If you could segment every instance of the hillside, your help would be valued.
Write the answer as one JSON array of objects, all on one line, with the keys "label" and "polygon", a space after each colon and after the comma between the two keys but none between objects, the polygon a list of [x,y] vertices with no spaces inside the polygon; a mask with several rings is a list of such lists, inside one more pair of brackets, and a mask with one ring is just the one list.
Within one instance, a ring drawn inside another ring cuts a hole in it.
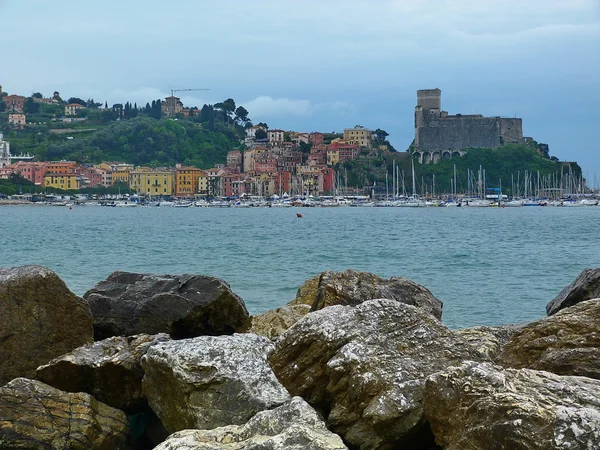
[{"label": "hillside", "polygon": [[[435,175],[435,193],[452,193],[454,169],[456,167],[458,193],[466,192],[468,188],[468,170],[476,177],[480,167],[485,170],[487,187],[501,187],[504,193],[512,194],[511,189],[513,182],[516,187],[518,181],[522,192],[525,173],[532,174],[537,183],[538,172],[542,181],[548,184],[557,185],[560,181],[562,175],[564,184],[570,171],[574,179],[581,178],[581,169],[576,162],[566,163],[540,155],[532,145],[506,145],[497,149],[469,149],[463,157],[442,160],[438,163],[423,165],[415,163],[415,183],[418,194],[432,193]],[[362,155],[354,161],[347,161],[338,165],[342,183],[347,183],[349,187],[359,187],[376,184],[384,187],[387,168],[389,189],[391,193],[394,160],[398,170],[400,187],[398,191],[402,192],[402,178],[408,195],[412,193],[412,167],[410,153],[401,153],[385,153]]]}]

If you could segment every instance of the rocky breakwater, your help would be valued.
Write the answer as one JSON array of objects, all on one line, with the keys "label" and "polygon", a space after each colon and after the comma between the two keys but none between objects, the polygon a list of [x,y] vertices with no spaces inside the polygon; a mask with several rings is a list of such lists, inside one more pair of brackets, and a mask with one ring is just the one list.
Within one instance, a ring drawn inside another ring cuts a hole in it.
[{"label": "rocky breakwater", "polygon": [[[531,324],[450,330],[441,323],[441,303],[423,287],[403,278],[383,279],[371,274],[350,271],[326,272],[306,282],[289,305],[249,319],[243,301],[222,281],[212,277],[115,273],[86,294],[88,301],[75,297],[78,308],[93,314],[97,341],[91,343],[92,317],[88,315],[85,338],[35,362],[37,370],[12,371],[0,391],[0,448],[50,449],[87,448],[92,449],[291,450],[492,449],[600,449],[600,387],[598,363],[600,299],[586,298]],[[56,288],[62,283],[50,270],[29,289],[30,269],[9,269],[10,293],[2,297],[0,331],[16,317],[40,314],[31,301],[43,304],[56,301]],[[0,351],[9,359],[26,358],[8,332],[0,342]],[[62,319],[46,312],[44,326],[51,327]],[[73,294],[65,290],[62,295],[70,300]]]}]

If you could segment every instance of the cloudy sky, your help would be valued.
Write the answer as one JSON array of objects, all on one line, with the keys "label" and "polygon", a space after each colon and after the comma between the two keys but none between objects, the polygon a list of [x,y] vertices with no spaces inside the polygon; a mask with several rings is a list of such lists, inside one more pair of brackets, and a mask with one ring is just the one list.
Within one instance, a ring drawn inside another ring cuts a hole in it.
[{"label": "cloudy sky", "polygon": [[247,108],[254,122],[265,121],[272,127],[308,131],[334,131],[358,124],[388,130],[393,146],[404,151],[413,139],[413,115],[417,89],[440,87],[442,91],[442,107],[449,112],[523,117],[524,134],[549,144],[551,153],[563,160],[578,160],[592,184],[595,172],[600,182],[600,0],[225,0],[213,1],[187,0],[105,0],[98,2],[75,0],[0,0],[1,34],[0,83],[5,91],[27,95],[39,91],[48,96],[57,89],[63,98],[74,96],[112,103],[129,101],[141,104],[169,94],[169,87],[211,89],[179,94],[188,106],[219,102],[230,97]]}]

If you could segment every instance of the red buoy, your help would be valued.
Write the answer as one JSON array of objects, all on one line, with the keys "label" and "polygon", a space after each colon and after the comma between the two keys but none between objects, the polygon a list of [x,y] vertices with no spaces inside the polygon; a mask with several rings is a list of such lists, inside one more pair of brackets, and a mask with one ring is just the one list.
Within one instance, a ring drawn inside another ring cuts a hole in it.
[{"label": "red buoy", "polygon": [[296,213],[296,214],[298,218],[302,218],[303,217],[301,213]]}]

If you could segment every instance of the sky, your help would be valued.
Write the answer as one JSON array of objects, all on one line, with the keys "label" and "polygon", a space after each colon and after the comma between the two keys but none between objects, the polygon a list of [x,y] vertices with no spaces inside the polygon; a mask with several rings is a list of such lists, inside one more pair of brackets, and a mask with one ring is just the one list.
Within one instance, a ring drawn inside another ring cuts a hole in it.
[{"label": "sky", "polygon": [[265,122],[272,128],[301,131],[338,131],[358,125],[386,130],[396,150],[406,151],[414,136],[414,109],[417,89],[441,88],[443,109],[451,113],[522,117],[524,135],[550,145],[550,154],[562,160],[579,162],[590,185],[600,181],[600,0],[221,0],[217,1],[185,0],[105,0],[98,2],[75,0],[0,0],[1,35],[0,84],[6,92],[28,95],[38,91],[49,97],[56,89],[64,99],[72,96],[114,104],[128,101],[140,104],[170,95],[170,88],[211,89],[176,93],[188,107],[230,99],[247,108],[254,123]]}]

